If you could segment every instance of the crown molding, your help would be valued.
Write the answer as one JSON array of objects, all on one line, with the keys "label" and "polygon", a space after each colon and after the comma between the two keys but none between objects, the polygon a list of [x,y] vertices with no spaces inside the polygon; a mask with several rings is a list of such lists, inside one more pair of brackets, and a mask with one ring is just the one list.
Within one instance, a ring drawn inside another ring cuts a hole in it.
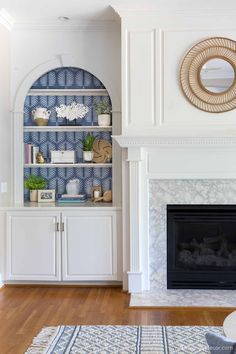
[{"label": "crown molding", "polygon": [[0,23],[9,31],[11,31],[13,28],[14,24],[14,20],[12,16],[3,8],[0,11]]},{"label": "crown molding", "polygon": [[14,30],[35,30],[46,31],[50,30],[59,31],[78,31],[99,32],[112,31],[116,31],[121,27],[116,21],[107,21],[70,21],[65,23],[57,21],[33,22],[35,23],[29,22],[16,22],[14,25]]},{"label": "crown molding", "polygon": [[154,5],[156,6],[148,6],[130,7],[119,5],[111,5],[117,16],[121,18],[130,17],[137,17],[142,16],[140,17],[148,16],[153,17],[153,16],[157,17],[168,16],[185,16],[196,17],[223,16],[221,15],[233,17],[236,15],[236,6],[228,7],[224,7],[206,8],[200,6],[197,8],[193,8],[188,6],[184,7],[162,6]]},{"label": "crown molding", "polygon": [[203,137],[183,137],[179,136],[175,137],[169,136],[164,137],[152,136],[128,136],[121,135],[117,136],[112,136],[113,139],[117,141],[120,146],[124,148],[147,147],[159,147],[174,146],[178,146],[207,147],[217,146],[226,147],[236,147],[236,136],[226,137],[211,137],[207,136]]}]

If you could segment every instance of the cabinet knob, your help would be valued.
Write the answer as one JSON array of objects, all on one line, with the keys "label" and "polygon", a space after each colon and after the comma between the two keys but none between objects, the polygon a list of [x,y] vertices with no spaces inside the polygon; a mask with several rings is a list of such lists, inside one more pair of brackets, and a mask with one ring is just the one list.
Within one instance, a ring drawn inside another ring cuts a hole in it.
[{"label": "cabinet knob", "polygon": [[61,225],[61,232],[64,232],[64,222],[62,222]]}]

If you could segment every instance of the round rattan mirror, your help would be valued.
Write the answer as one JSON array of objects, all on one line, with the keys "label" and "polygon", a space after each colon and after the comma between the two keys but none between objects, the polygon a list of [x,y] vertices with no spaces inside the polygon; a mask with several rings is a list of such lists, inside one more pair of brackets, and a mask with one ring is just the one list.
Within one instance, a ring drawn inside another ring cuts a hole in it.
[{"label": "round rattan mirror", "polygon": [[184,93],[190,102],[198,108],[205,111],[213,113],[219,113],[229,111],[236,108],[236,42],[230,39],[219,37],[210,38],[200,42],[190,49],[183,60],[180,71],[180,81]]}]

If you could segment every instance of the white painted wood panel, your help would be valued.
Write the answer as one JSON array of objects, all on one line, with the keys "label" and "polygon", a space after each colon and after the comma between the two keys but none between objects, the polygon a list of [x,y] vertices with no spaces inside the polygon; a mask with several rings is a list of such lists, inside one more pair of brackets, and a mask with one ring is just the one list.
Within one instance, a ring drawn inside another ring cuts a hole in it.
[{"label": "white painted wood panel", "polygon": [[30,280],[39,281],[60,280],[61,276],[60,271],[60,234],[56,230],[56,223],[60,221],[60,213],[54,212],[13,212],[7,214],[7,280]]},{"label": "white painted wood panel", "polygon": [[125,52],[123,78],[124,84],[123,88],[125,93],[124,97],[124,131],[129,131],[132,129],[138,130],[144,128],[154,127],[156,123],[155,90],[156,85],[155,74],[155,67],[156,33],[154,29],[143,30],[127,30],[125,38],[125,43],[124,48]]},{"label": "white painted wood panel", "polygon": [[147,156],[147,170],[148,178],[223,178],[236,178],[236,149],[233,147],[231,148],[221,147],[195,148],[187,147],[172,147],[166,148],[149,149]]},{"label": "white painted wood panel", "polygon": [[162,94],[163,116],[161,117],[163,122],[162,128],[167,134],[173,131],[180,135],[187,133],[193,133],[197,136],[201,135],[201,131],[205,133],[214,131],[218,131],[220,136],[231,134],[230,128],[235,128],[236,120],[235,110],[222,113],[209,113],[198,109],[189,102],[183,93],[180,84],[179,77],[180,65],[185,55],[193,45],[207,38],[218,36],[230,38],[236,40],[236,31],[216,30],[214,29],[206,31],[202,31],[199,27],[199,30],[184,30],[180,31],[174,30],[167,30],[163,31],[163,46],[162,50],[163,64],[163,79]]},{"label": "white painted wood panel", "polygon": [[94,280],[117,280],[117,245],[116,222],[116,213],[88,212],[80,213],[64,212],[62,215],[62,219],[64,223],[64,230],[62,237],[63,261],[63,280],[81,280],[85,281]]},{"label": "white painted wood panel", "polygon": [[184,96],[179,81],[179,72],[182,59],[189,49],[198,42],[209,37],[220,36],[236,40],[235,19],[235,13],[226,9],[217,10],[214,6],[212,12],[192,10],[192,4],[188,6],[179,6],[178,11],[174,10],[168,11],[158,6],[157,10],[145,9],[139,10],[131,8],[127,10],[116,7],[122,18],[122,91],[123,121],[122,134],[127,135],[158,135],[168,136],[173,135],[177,136],[190,135],[200,136],[203,134],[215,132],[222,136],[229,136],[233,133],[236,120],[234,111],[217,114],[202,111],[193,106]]}]

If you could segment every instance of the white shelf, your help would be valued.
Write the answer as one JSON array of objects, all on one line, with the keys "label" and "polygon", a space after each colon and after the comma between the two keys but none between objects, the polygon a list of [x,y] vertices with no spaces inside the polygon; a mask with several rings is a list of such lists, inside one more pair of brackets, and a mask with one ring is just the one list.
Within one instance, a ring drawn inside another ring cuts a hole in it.
[{"label": "white shelf", "polygon": [[[107,209],[120,210],[121,208],[120,206],[116,206],[111,202],[93,202],[89,197],[88,200],[82,203],[68,203],[70,202],[64,203],[60,203],[56,201],[51,203],[46,203],[30,202],[26,202],[25,201],[23,205],[18,205],[13,207],[16,208],[22,209],[27,208],[32,208],[44,210],[46,209],[49,210],[55,208],[55,207],[59,209],[66,209],[70,208],[72,209],[77,208],[84,209],[82,208],[103,209]],[[0,206],[0,210],[4,209],[6,208]]]},{"label": "white shelf", "polygon": [[24,128],[24,132],[67,132],[86,131],[112,131],[112,126],[79,126],[73,125],[75,126],[70,125],[72,126],[25,126]]},{"label": "white shelf", "polygon": [[27,95],[30,96],[108,96],[108,94],[107,90],[103,89],[53,89],[48,88],[48,89],[30,89]]},{"label": "white shelf", "polygon": [[75,168],[79,167],[86,168],[99,168],[104,167],[109,168],[107,167],[112,167],[112,163],[63,163],[56,163],[58,164],[52,163],[45,163],[41,164],[24,164],[24,167],[27,168],[68,168]]}]

